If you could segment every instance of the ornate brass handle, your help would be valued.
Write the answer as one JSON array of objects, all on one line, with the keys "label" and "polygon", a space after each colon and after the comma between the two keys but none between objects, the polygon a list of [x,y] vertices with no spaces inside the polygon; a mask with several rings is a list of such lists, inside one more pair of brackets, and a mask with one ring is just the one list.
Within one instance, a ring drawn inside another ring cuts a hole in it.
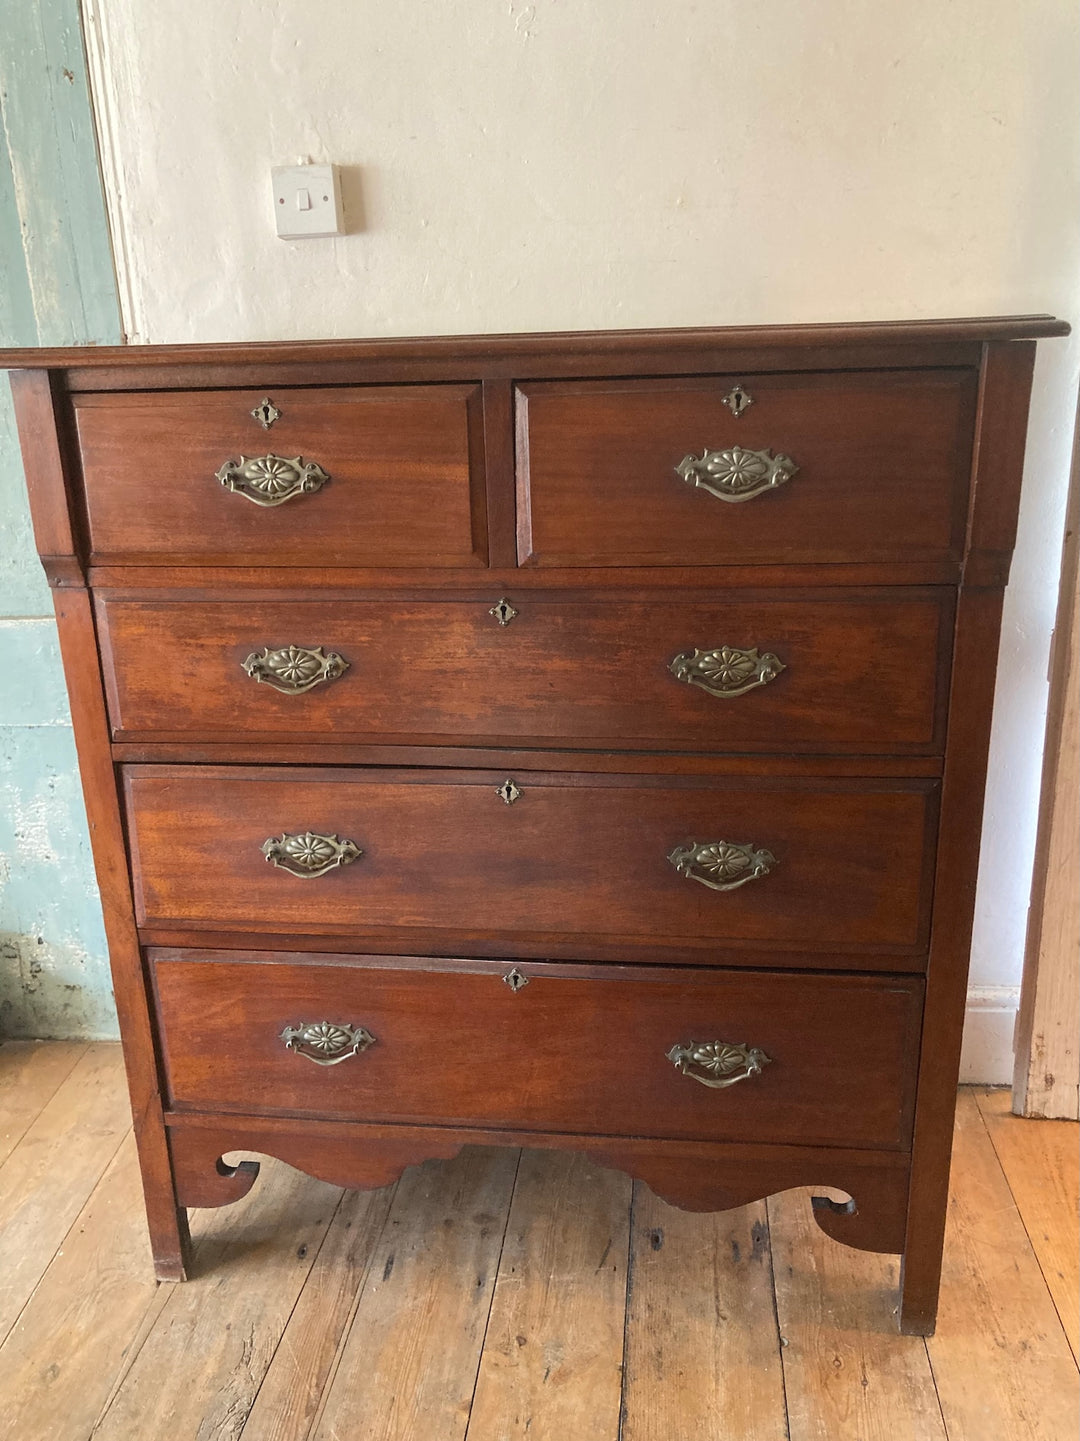
[{"label": "ornate brass handle", "polygon": [[279,1036],[288,1049],[322,1066],[335,1065],[365,1050],[375,1043],[375,1037],[364,1028],[322,1021],[285,1027]]},{"label": "ornate brass handle", "polygon": [[744,649],[725,645],[710,651],[695,650],[677,654],[669,664],[669,670],[677,680],[702,689],[712,695],[724,698],[733,698],[772,681],[786,667],[773,653],[760,654],[757,649]]},{"label": "ornate brass handle", "polygon": [[704,1043],[690,1042],[685,1045],[674,1045],[666,1056],[679,1071],[709,1088],[723,1089],[760,1074],[764,1065],[771,1063],[771,1059],[759,1048],[717,1040]]},{"label": "ornate brass handle", "polygon": [[703,489],[721,500],[734,503],[745,501],[785,483],[797,473],[799,467],[786,455],[773,455],[767,450],[755,451],[736,446],[716,451],[705,449],[699,458],[688,454],[676,467],[676,471],[683,480],[694,487]]},{"label": "ornate brass handle", "polygon": [[285,833],[276,838],[268,838],[260,849],[268,862],[300,878],[312,878],[323,875],[333,869],[351,864],[364,853],[352,840],[344,840],[335,835],[321,835],[310,832],[292,835]]},{"label": "ornate brass handle", "polygon": [[778,861],[767,849],[755,849],[752,844],[740,844],[721,840],[699,844],[695,840],[674,849],[667,858],[680,874],[716,891],[730,891],[767,874]]},{"label": "ornate brass handle", "polygon": [[240,456],[239,460],[228,460],[216,471],[216,479],[227,489],[243,496],[261,507],[275,507],[298,496],[319,490],[331,477],[320,465],[299,456],[289,459],[272,453],[261,457]]},{"label": "ornate brass handle", "polygon": [[266,683],[279,692],[292,695],[303,693],[320,684],[340,677],[350,664],[335,652],[324,653],[321,647],[315,648],[288,646],[278,649],[265,648],[260,652],[253,652],[241,664],[246,674],[258,683]]}]

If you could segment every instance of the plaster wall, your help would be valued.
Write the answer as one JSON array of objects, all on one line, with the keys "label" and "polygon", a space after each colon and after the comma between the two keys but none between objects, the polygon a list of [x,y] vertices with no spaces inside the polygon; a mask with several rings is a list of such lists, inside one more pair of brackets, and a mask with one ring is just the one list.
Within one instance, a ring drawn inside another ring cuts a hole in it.
[{"label": "plaster wall", "polygon": [[[883,6],[844,0],[665,0],[404,0],[265,4],[263,0],[84,0],[94,89],[126,332],[148,342],[900,318],[1046,311],[1080,319],[1076,99],[1080,21],[1071,0],[914,0]],[[1080,348],[1074,339],[1041,347],[1018,550],[1007,602],[974,953],[971,1062],[981,1079],[1005,1079],[1012,1069],[1002,1040],[1019,982],[1036,811],[1049,644]],[[344,165],[348,236],[335,240],[280,242],[273,233],[269,167],[305,156]]]}]

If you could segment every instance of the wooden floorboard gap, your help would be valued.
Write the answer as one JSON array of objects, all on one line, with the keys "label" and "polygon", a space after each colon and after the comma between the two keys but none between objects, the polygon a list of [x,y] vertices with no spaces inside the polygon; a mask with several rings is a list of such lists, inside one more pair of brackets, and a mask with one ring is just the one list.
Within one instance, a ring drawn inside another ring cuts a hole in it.
[{"label": "wooden floorboard gap", "polygon": [[784,1413],[784,1431],[782,1441],[790,1441],[791,1433],[787,1391],[787,1381],[783,1363],[783,1350],[787,1343],[780,1324],[778,1300],[776,1286],[775,1266],[772,1248],[771,1221],[766,1207],[765,1220],[768,1254],[768,1261],[770,1288],[772,1296],[772,1310],[776,1331],[776,1348],[779,1367]]},{"label": "wooden floorboard gap", "polygon": [[[337,1377],[357,1313],[361,1303],[371,1274],[373,1258],[381,1244],[397,1192],[399,1183],[395,1181],[388,1190],[387,1207],[373,1245],[354,1291],[352,1303],[340,1334],[333,1358],[330,1363],[319,1400],[308,1425],[302,1433],[298,1432],[289,1441],[306,1441],[318,1432],[327,1403]],[[239,1441],[245,1441],[243,1432]]]},{"label": "wooden floorboard gap", "polygon": [[628,1246],[626,1284],[626,1303],[624,1317],[622,1359],[622,1387],[618,1422],[617,1441],[624,1441],[627,1413],[627,1389],[626,1384],[629,1348],[629,1330],[634,1278],[634,1242],[638,1188],[642,1183],[634,1181],[632,1185],[629,1216]]},{"label": "wooden floorboard gap", "polygon": [[[472,1422],[483,1359],[495,1300],[496,1289],[493,1285],[480,1344],[477,1353],[477,1359],[463,1435],[464,1441],[469,1441],[469,1432]],[[500,1243],[496,1274],[497,1279],[505,1250],[507,1233],[512,1215],[520,1177],[522,1153],[519,1149],[515,1169],[514,1179],[504,1221]]]},{"label": "wooden floorboard gap", "polygon": [[238,1434],[238,1441],[242,1438],[251,1417],[254,1412],[276,1358],[287,1333],[288,1329],[294,1318],[330,1233],[346,1199],[348,1193],[343,1191],[327,1227],[320,1238],[314,1253],[308,1276],[303,1285],[298,1292],[277,1340],[273,1347],[268,1364],[254,1391],[249,1409]]}]

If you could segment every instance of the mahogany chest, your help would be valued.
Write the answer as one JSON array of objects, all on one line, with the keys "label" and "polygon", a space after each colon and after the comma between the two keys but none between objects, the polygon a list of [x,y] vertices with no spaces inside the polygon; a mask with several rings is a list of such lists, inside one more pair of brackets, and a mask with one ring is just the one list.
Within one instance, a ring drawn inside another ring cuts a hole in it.
[{"label": "mahogany chest", "polygon": [[222,1160],[237,1150],[269,1154],[341,1186],[382,1186],[411,1163],[474,1143],[580,1148],[690,1210],[731,1207],[792,1186],[838,1187],[851,1201],[813,1200],[815,1219],[839,1242],[903,1255],[901,1328],[927,1334],[934,1324],[1001,602],[1014,540],[1034,342],[1067,327],[1039,318],[906,324],[8,352],[36,534],[55,600],[109,943],[158,1276],[182,1280],[187,1262],[186,1208],[223,1205],[249,1190],[258,1166]]}]

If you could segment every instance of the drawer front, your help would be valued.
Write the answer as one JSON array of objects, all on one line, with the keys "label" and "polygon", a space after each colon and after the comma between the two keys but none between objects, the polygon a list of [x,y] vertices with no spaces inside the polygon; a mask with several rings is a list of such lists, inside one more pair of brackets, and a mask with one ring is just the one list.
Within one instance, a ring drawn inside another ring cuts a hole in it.
[{"label": "drawer front", "polygon": [[142,923],[312,935],[393,931],[408,948],[408,928],[442,933],[457,947],[471,934],[503,940],[512,952],[514,936],[600,941],[784,944],[814,950],[845,946],[918,948],[925,942],[930,835],[936,809],[936,783],[928,781],[820,781],[532,774],[509,779],[495,772],[402,771],[132,766],[125,772],[137,907]]},{"label": "drawer front", "polygon": [[[957,370],[741,377],[753,402],[737,417],[725,402],[739,377],[675,381],[531,383],[518,389],[519,556],[523,563],[542,566],[609,565],[669,566],[774,563],[926,561],[957,558],[962,550],[974,417],[975,380],[972,372]],[[709,451],[709,466],[697,465]]]},{"label": "drawer front", "polygon": [[[103,394],[76,396],[73,402],[82,466],[91,547],[96,560],[248,565],[469,566],[485,562],[479,387],[446,385],[393,387],[251,391]],[[267,397],[281,413],[266,430],[251,413]]]},{"label": "drawer front", "polygon": [[785,600],[717,596],[711,603],[554,601],[521,597],[512,623],[502,627],[490,614],[491,602],[404,603],[399,601],[170,603],[112,600],[97,602],[114,734],[117,738],[272,736],[363,741],[559,743],[701,750],[809,749],[925,753],[941,746],[952,593],[926,591],[850,598],[831,591]]},{"label": "drawer front", "polygon": [[321,956],[234,961],[181,952],[153,952],[159,1021],[171,1100],[175,1108],[296,1113],[347,1119],[478,1124],[518,1129],[896,1148],[908,1144],[923,984],[914,978],[620,968],[554,967],[523,962],[516,970],[527,982],[515,991],[501,979],[512,968],[448,969],[433,961],[397,967],[383,959],[320,965]]}]

